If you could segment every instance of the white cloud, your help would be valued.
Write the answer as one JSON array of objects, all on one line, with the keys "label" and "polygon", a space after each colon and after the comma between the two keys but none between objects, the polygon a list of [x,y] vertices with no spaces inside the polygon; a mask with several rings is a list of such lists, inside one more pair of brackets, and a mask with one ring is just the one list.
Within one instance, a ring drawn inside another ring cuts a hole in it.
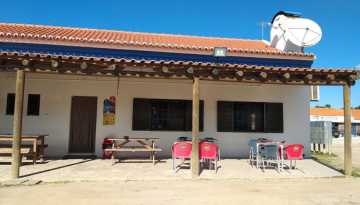
[{"label": "white cloud", "polygon": [[360,70],[360,63],[356,66],[354,67],[358,70]]}]

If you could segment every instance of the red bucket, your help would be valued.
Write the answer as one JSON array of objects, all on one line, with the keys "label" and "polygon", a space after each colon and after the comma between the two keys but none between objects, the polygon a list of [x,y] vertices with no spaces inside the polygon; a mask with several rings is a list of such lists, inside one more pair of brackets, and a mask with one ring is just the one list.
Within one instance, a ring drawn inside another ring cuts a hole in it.
[{"label": "red bucket", "polygon": [[103,153],[103,159],[111,159],[112,153],[112,151],[105,151],[105,149],[106,149],[112,148],[112,141],[111,141],[106,138],[105,137],[103,144],[102,143]]}]

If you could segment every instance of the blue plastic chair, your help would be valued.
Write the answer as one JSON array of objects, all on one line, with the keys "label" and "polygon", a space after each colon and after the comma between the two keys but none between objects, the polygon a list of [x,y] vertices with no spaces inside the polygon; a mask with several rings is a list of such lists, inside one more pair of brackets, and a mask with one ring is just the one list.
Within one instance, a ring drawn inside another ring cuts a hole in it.
[{"label": "blue plastic chair", "polygon": [[252,167],[253,167],[255,160],[257,163],[258,154],[257,143],[259,143],[259,140],[250,140],[248,143],[248,144],[250,147],[249,165],[250,163]]},{"label": "blue plastic chair", "polygon": [[273,160],[276,160],[277,164],[277,170],[279,173],[280,158],[278,152],[278,146],[276,145],[263,145],[262,148],[264,148],[259,150],[261,150],[259,154],[259,158],[261,159],[263,167],[263,172],[265,172],[265,163],[264,163],[267,159],[267,166],[269,166],[269,162]]}]

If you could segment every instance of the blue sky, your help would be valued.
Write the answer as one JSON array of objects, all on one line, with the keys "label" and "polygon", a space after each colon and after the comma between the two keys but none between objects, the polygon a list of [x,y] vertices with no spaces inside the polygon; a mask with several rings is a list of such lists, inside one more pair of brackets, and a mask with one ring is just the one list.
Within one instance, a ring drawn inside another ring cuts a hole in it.
[{"label": "blue sky", "polygon": [[[54,1],[49,0],[45,1],[10,1],[0,0],[0,22],[33,24],[90,28],[158,33],[237,38],[250,39],[261,39],[261,27],[256,24],[262,21],[269,22],[278,11],[297,11],[303,14],[302,18],[311,19],[319,24],[322,29],[323,35],[322,39],[316,46],[305,48],[305,52],[317,54],[317,59],[313,64],[313,68],[343,68],[348,69],[357,66],[360,70],[360,0],[332,0],[322,1],[318,0],[306,1],[262,1],[216,0],[203,0],[159,1],[155,0],[109,1],[79,1],[64,1],[60,0]],[[312,103],[310,106],[330,104],[335,108],[343,108],[343,86],[321,86],[320,91],[320,102]],[[360,80],[352,88],[352,106],[360,106]],[[270,40],[270,28],[265,28],[264,33],[265,40]]]}]

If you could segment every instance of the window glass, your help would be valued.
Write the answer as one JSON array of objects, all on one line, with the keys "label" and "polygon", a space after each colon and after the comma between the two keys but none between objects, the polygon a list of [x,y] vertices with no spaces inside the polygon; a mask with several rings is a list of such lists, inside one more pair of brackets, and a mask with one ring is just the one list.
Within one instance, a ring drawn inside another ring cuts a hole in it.
[{"label": "window glass", "polygon": [[151,129],[154,130],[185,130],[186,110],[186,106],[185,101],[181,100],[152,100],[152,105],[151,109],[152,113],[151,118]]},{"label": "window glass", "polygon": [[252,102],[244,102],[222,101],[218,101],[217,106],[217,132],[257,132],[280,133],[284,133],[284,128],[283,103],[274,103]]},{"label": "window glass", "polygon": [[14,115],[15,99],[15,93],[8,93],[7,96],[7,102],[6,111],[6,115]]},{"label": "window glass", "polygon": [[38,94],[29,94],[28,96],[28,100],[27,115],[39,115],[40,103],[40,95]]},{"label": "window glass", "polygon": [[339,131],[344,132],[344,124],[339,124]]},{"label": "window glass", "polygon": [[[132,129],[137,131],[152,130],[175,131],[192,131],[192,100],[178,100],[156,99],[148,99],[134,98],[133,103],[133,120]],[[204,101],[200,100],[199,105],[199,131],[203,131],[204,127]]]},{"label": "window glass", "polygon": [[264,119],[264,103],[260,103],[240,102],[235,102],[234,105],[234,131],[245,132],[263,132],[264,130],[264,125],[263,121]]}]

